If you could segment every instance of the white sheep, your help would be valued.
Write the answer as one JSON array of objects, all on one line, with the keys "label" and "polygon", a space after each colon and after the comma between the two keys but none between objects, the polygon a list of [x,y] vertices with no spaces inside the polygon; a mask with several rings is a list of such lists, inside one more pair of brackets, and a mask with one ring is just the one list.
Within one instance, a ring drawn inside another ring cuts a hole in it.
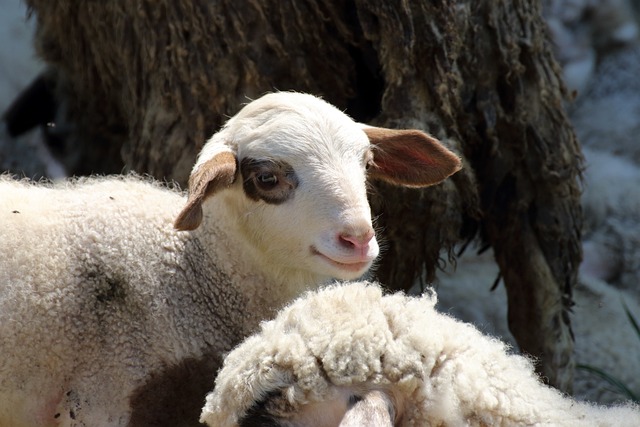
[{"label": "white sheep", "polygon": [[384,296],[378,286],[364,282],[333,286],[307,294],[283,309],[274,320],[262,324],[260,333],[253,335],[229,353],[217,377],[214,391],[208,395],[200,420],[213,427],[280,426],[284,427],[413,426],[511,426],[534,425],[563,426],[640,426],[640,409],[632,405],[606,408],[578,402],[543,384],[534,372],[532,363],[524,357],[511,354],[501,341],[482,334],[472,326],[435,310],[435,293],[414,299],[400,294]]},{"label": "white sheep", "polygon": [[140,177],[89,178],[47,186],[0,177],[0,416],[0,426],[70,426],[179,425],[185,418],[195,423],[221,355],[255,329],[258,323],[303,291],[333,278],[352,279],[364,274],[378,254],[366,192],[366,177],[409,186],[433,185],[460,168],[459,158],[423,132],[381,129],[359,125],[330,104],[310,95],[295,93],[273,93],[248,104],[205,144],[190,177],[188,197]]}]

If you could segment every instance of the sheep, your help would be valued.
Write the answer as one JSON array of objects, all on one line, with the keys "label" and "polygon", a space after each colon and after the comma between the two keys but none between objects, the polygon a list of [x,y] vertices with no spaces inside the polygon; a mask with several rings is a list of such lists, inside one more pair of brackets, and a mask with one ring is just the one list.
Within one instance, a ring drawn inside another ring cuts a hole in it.
[{"label": "sheep", "polygon": [[324,100],[302,93],[270,93],[248,104],[208,141],[200,153],[189,180],[188,198],[151,180],[133,176],[78,179],[52,185],[37,185],[3,176],[0,180],[0,369],[0,426],[71,426],[178,425],[195,421],[222,354],[258,327],[258,323],[305,290],[334,279],[351,280],[365,273],[379,253],[366,192],[366,178],[407,186],[425,186],[437,183],[461,168],[459,158],[433,138],[418,130],[392,130],[360,125]]},{"label": "sheep", "polygon": [[535,425],[588,426],[640,426],[640,408],[631,405],[605,408],[575,401],[541,382],[528,358],[509,353],[507,346],[495,338],[481,334],[476,328],[435,310],[436,296],[430,293],[418,298],[397,294],[383,296],[380,286],[367,282],[331,286],[308,293],[282,310],[275,319],[262,324],[260,332],[248,338],[229,353],[202,410],[201,421],[213,427],[285,426],[289,427],[404,426],[508,426]]}]

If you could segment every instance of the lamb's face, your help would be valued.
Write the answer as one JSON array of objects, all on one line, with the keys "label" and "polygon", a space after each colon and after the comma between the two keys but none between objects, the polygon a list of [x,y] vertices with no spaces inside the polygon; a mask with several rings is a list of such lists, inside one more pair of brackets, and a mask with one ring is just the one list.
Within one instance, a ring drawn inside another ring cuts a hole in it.
[{"label": "lamb's face", "polygon": [[[415,170],[426,165],[415,161],[426,158],[419,147],[423,142],[397,140],[387,147],[372,144],[370,134],[381,135],[365,128],[326,102],[309,95],[290,93],[278,93],[265,96],[249,104],[224,127],[203,149],[190,180],[190,202],[176,222],[178,229],[190,229],[199,224],[199,218],[191,218],[193,206],[199,206],[206,196],[220,190],[219,203],[228,210],[229,217],[237,219],[237,227],[242,237],[272,265],[280,266],[282,270],[291,269],[302,270],[324,278],[353,279],[365,273],[379,253],[367,196],[367,177],[369,168],[376,177],[407,185],[426,185]],[[457,163],[457,157],[447,151]]]},{"label": "lamb's face", "polygon": [[359,126],[342,114],[336,117],[314,116],[310,119],[307,114],[289,111],[280,114],[248,132],[238,144],[237,155],[240,171],[237,185],[241,186],[244,198],[235,197],[238,192],[228,195],[236,200],[234,208],[245,236],[273,262],[294,266],[323,276],[344,279],[352,279],[364,274],[379,253],[366,192],[366,168],[373,158],[368,138]]}]

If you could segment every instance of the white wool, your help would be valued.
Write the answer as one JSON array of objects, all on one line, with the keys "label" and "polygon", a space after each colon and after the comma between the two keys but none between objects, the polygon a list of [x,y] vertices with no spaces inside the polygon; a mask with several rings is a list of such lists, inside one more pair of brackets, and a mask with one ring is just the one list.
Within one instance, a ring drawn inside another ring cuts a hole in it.
[{"label": "white wool", "polygon": [[244,341],[226,357],[223,368],[217,377],[214,391],[209,395],[200,420],[212,427],[235,427],[242,418],[265,399],[272,399],[272,404],[263,407],[283,425],[299,427],[308,426],[303,422],[295,422],[297,414],[321,402],[335,398],[335,390],[347,387],[359,393],[378,389],[393,395],[400,416],[394,425],[398,427],[419,426],[511,426],[534,425],[589,426],[640,426],[640,409],[631,406],[611,408],[596,407],[574,401],[542,383],[537,377],[529,360],[521,356],[511,354],[506,346],[497,339],[481,334],[477,329],[435,310],[436,296],[413,298],[398,294],[383,296],[379,286],[362,282],[334,286],[307,294],[282,310],[274,320],[263,323],[260,332]]}]

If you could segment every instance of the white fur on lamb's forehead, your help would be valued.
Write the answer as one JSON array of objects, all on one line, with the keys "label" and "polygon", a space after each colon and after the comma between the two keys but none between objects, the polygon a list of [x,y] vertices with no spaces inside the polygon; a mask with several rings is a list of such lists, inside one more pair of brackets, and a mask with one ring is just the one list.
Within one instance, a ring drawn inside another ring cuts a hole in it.
[{"label": "white fur on lamb's forehead", "polygon": [[316,113],[323,115],[328,115],[344,119],[351,120],[347,115],[343,113],[336,107],[320,98],[309,94],[292,92],[278,92],[267,94],[245,105],[234,118],[240,120],[250,116],[258,116],[265,111],[281,112],[292,111]]},{"label": "white fur on lamb's forehead", "polygon": [[328,154],[340,156],[354,156],[361,157],[370,144],[360,125],[336,108],[322,100],[310,95],[294,93],[278,93],[265,96],[246,106],[229,125],[235,144],[237,144],[239,157],[261,157],[280,156],[305,158],[310,154],[322,157]]},{"label": "white fur on lamb's forehead", "polygon": [[362,159],[364,152],[369,148],[369,141],[360,124],[356,122],[331,104],[311,95],[298,93],[283,92],[266,95],[248,104],[225,124],[222,130],[213,136],[204,147],[193,170],[222,151],[233,151],[239,159],[247,157],[262,158],[273,158],[278,157],[294,161],[298,159],[307,162],[309,157],[343,159]]}]

